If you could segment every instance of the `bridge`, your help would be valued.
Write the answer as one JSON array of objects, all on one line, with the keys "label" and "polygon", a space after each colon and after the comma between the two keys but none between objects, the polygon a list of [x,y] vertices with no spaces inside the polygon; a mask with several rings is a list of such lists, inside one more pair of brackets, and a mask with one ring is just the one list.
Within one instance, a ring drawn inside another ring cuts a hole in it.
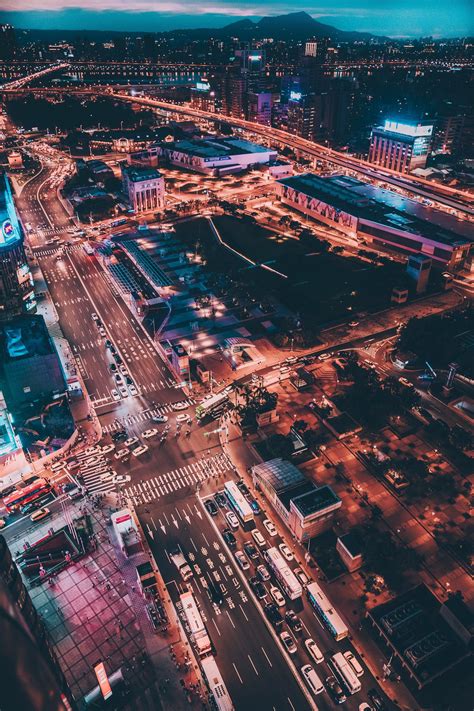
[{"label": "bridge", "polygon": [[58,71],[63,70],[69,67],[69,63],[57,63],[21,77],[12,81],[6,83],[1,86],[1,89],[7,89],[11,90],[23,88],[24,87],[31,82],[42,77]]}]

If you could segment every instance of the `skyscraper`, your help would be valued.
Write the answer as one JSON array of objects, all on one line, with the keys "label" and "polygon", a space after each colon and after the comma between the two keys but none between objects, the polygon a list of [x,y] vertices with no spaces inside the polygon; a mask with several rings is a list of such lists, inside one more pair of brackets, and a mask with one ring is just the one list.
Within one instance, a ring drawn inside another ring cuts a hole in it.
[{"label": "skyscraper", "polygon": [[369,153],[369,161],[377,165],[402,173],[411,171],[416,168],[424,168],[431,148],[431,142],[433,131],[433,124],[428,122],[406,121],[386,120],[383,126],[376,127],[372,130]]}]

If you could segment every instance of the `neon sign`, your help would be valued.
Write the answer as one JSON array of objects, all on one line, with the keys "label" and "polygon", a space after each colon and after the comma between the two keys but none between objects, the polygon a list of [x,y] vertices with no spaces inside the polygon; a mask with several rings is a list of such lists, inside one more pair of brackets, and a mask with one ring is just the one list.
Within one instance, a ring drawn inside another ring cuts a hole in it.
[{"label": "neon sign", "polygon": [[431,136],[433,131],[433,125],[409,124],[399,122],[391,120],[386,120],[384,123],[384,128],[385,130],[400,134],[413,137],[424,137]]},{"label": "neon sign", "polygon": [[302,92],[296,91],[291,91],[290,94],[290,100],[295,101],[300,101],[302,97]]}]

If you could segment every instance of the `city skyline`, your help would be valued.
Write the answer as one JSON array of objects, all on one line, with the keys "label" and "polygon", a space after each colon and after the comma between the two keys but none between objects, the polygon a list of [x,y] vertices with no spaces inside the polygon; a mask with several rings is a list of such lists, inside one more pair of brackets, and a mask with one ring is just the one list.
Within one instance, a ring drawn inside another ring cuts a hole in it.
[{"label": "city skyline", "polygon": [[118,31],[167,31],[175,29],[217,28],[242,19],[258,20],[266,16],[275,16],[297,11],[305,11],[318,21],[332,25],[340,30],[366,32],[396,38],[414,38],[423,36],[444,37],[469,36],[473,31],[472,13],[466,0],[456,0],[448,5],[433,6],[428,0],[390,2],[390,6],[367,0],[361,5],[358,0],[338,0],[330,4],[305,3],[296,7],[285,0],[271,4],[263,0],[244,0],[238,3],[232,0],[202,5],[195,2],[185,3],[179,0],[160,4],[160,11],[156,13],[150,0],[108,0],[102,4],[99,11],[94,0],[46,0],[39,10],[37,0],[25,0],[20,9],[16,0],[4,0],[0,5],[0,22],[8,22],[23,29],[104,29]]}]

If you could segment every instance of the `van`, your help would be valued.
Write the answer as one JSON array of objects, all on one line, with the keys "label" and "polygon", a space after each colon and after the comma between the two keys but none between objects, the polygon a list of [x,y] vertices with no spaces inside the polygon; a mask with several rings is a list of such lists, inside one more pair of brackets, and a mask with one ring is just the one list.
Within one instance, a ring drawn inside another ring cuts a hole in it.
[{"label": "van", "polygon": [[258,530],[254,529],[251,533],[252,537],[257,545],[261,548],[263,548],[266,544],[265,538],[263,536]]},{"label": "van", "polygon": [[345,658],[354,671],[358,678],[364,674],[364,670],[358,660],[355,656],[350,650],[344,653]]},{"label": "van", "polygon": [[301,672],[306,683],[314,695],[318,695],[324,691],[324,686],[320,679],[310,664],[308,664],[301,667]]}]

